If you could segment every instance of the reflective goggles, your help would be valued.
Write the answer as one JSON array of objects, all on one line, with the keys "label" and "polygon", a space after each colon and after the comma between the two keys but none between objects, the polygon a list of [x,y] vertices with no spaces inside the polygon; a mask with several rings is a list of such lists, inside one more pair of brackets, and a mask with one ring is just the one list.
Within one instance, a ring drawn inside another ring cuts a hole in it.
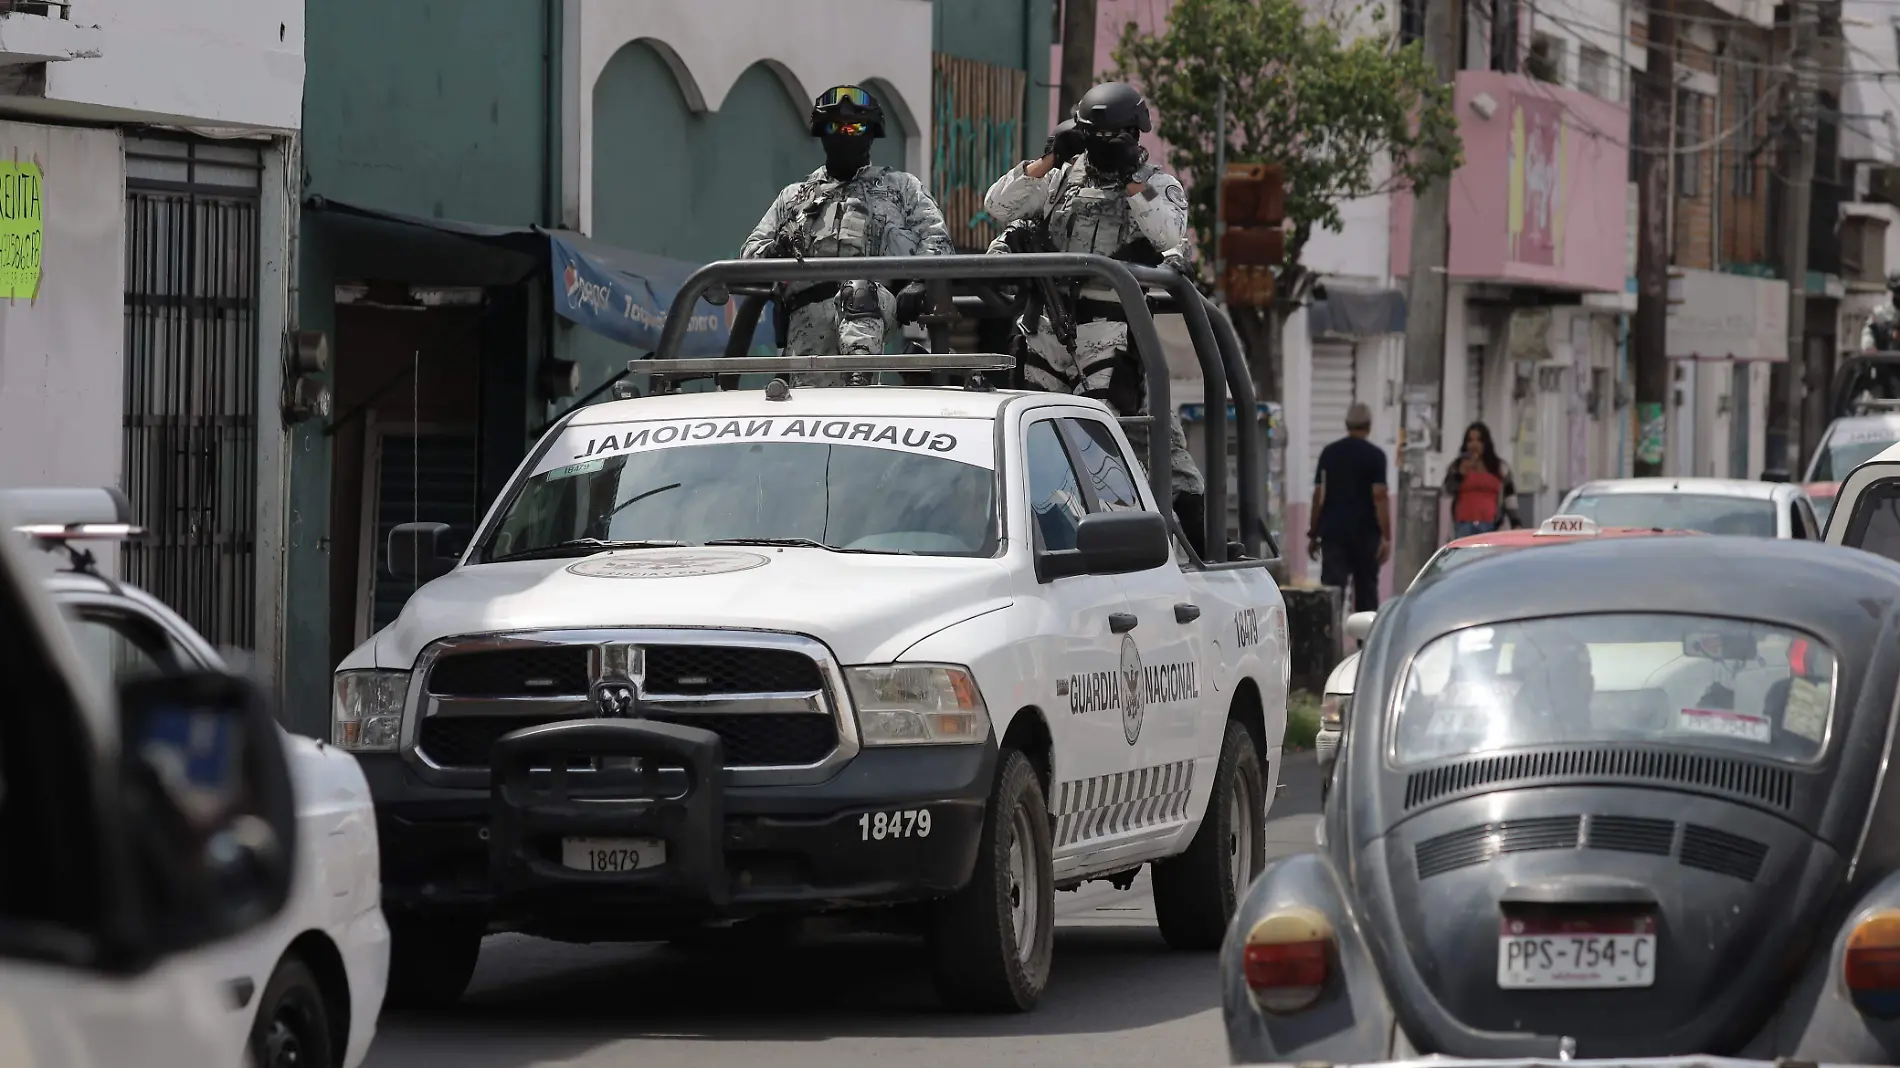
[{"label": "reflective goggles", "polygon": [[855,86],[839,86],[827,90],[817,98],[815,106],[820,109],[834,107],[843,104],[849,104],[868,109],[875,106],[869,94],[862,89]]}]

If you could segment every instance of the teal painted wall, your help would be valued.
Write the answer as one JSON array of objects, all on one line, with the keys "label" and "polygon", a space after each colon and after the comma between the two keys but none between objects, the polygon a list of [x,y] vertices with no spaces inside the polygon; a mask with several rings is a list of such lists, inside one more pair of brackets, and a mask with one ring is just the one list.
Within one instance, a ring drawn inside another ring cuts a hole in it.
[{"label": "teal painted wall", "polygon": [[[546,3],[524,0],[325,0],[308,5],[303,140],[304,194],[405,213],[477,222],[526,224],[542,222],[558,149],[552,154],[545,48],[550,30]],[[291,431],[284,676],[285,717],[292,730],[327,737],[330,693],[329,552],[330,448],[321,426],[308,422]],[[298,328],[331,332],[334,326],[333,273],[318,224],[307,215],[300,229]]]}]

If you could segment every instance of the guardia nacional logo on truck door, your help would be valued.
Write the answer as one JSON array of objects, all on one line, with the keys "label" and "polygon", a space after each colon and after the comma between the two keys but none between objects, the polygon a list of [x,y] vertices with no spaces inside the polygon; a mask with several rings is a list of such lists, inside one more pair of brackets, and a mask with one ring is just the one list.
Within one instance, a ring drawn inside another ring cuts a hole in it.
[{"label": "guardia nacional logo on truck door", "polygon": [[1120,680],[1123,693],[1122,716],[1125,740],[1131,745],[1136,744],[1141,730],[1145,705],[1143,668],[1138,647],[1132,637],[1124,634],[1120,657]]}]

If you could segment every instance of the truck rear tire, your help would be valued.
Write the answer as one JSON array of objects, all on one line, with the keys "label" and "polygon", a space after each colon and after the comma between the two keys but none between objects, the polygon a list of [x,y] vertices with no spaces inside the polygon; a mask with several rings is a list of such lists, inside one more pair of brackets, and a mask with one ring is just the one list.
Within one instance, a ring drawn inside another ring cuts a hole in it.
[{"label": "truck rear tire", "polygon": [[460,1002],[476,966],[487,925],[479,919],[406,916],[389,920],[391,938],[389,975],[385,1000],[386,1007],[397,1009],[442,1009]]},{"label": "truck rear tire", "polygon": [[1219,950],[1226,929],[1252,881],[1264,866],[1264,776],[1259,754],[1248,731],[1239,721],[1228,721],[1208,807],[1193,841],[1184,853],[1153,864],[1153,890],[1158,922],[1164,940],[1174,949],[1202,951]]},{"label": "truck rear tire", "polygon": [[1000,754],[996,782],[987,811],[971,881],[962,890],[937,905],[929,927],[928,942],[938,994],[951,1007],[962,1011],[1023,1012],[1035,1007],[1048,983],[1053,953],[1054,897],[1050,825],[1041,784],[1028,757],[1008,748]]}]

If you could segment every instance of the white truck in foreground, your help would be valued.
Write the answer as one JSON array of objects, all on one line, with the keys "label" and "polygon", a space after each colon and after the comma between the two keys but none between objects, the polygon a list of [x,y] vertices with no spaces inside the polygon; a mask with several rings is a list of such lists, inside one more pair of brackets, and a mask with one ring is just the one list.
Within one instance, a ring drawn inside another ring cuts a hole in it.
[{"label": "white truck in foreground", "polygon": [[[760,390],[660,394],[581,407],[544,434],[463,550],[442,525],[410,524],[391,533],[391,567],[427,579],[395,621],[345,658],[335,676],[334,741],[359,756],[379,806],[386,911],[393,932],[392,999],[441,1003],[461,996],[485,932],[510,929],[570,941],[670,939],[701,927],[870,908],[925,935],[942,996],[958,1008],[1022,1012],[1038,1002],[1051,970],[1055,893],[1098,878],[1124,885],[1150,863],[1161,932],[1176,947],[1212,950],[1264,859],[1262,825],[1279,774],[1288,674],[1285,605],[1263,558],[1204,563],[1184,540],[1106,405],[1076,396],[998,389],[974,375],[963,387],[789,386],[789,374]],[[896,356],[637,362],[642,371],[886,368],[1008,368],[1009,357]]]}]

